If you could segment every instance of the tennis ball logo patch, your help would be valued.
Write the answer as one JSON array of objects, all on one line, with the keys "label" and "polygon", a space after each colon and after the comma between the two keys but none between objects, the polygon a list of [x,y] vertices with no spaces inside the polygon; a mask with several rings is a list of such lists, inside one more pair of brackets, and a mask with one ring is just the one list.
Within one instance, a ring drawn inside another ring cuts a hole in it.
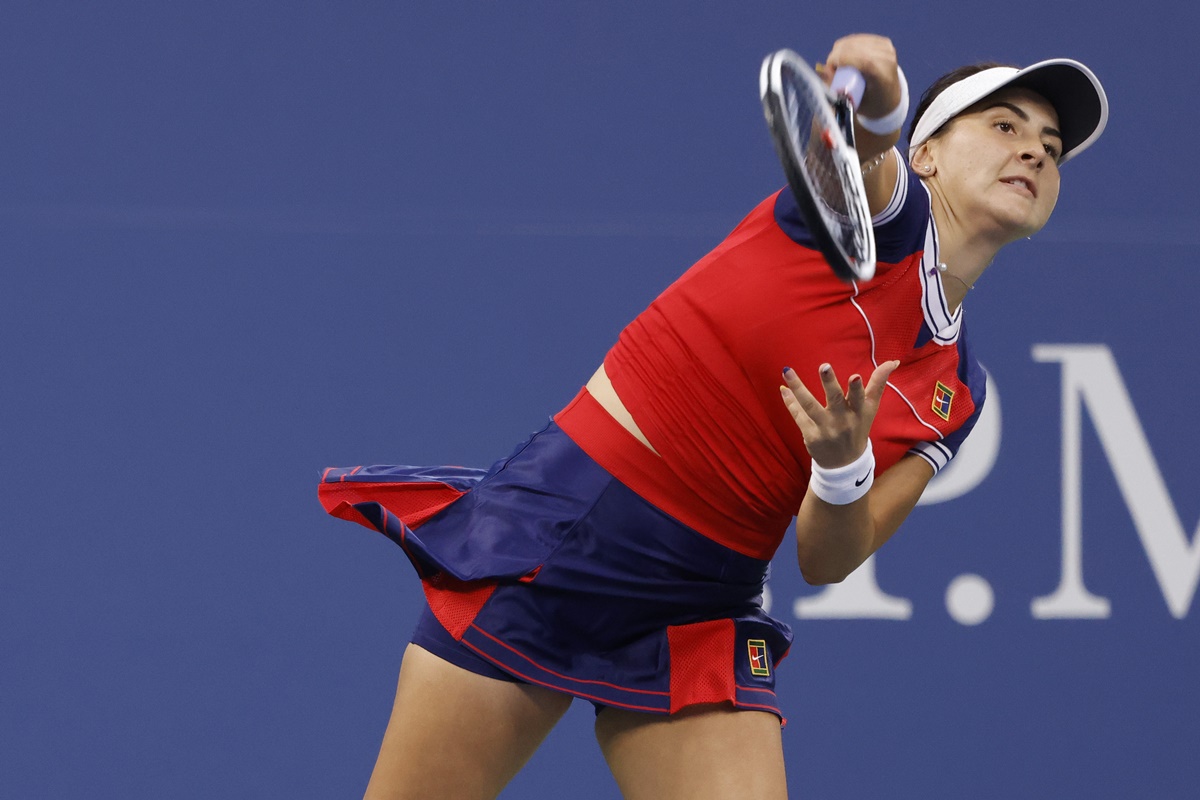
[{"label": "tennis ball logo patch", "polygon": [[951,408],[954,395],[954,391],[939,381],[935,385],[932,404],[932,409],[938,416],[944,420],[949,421],[951,413]]},{"label": "tennis ball logo patch", "polygon": [[756,640],[752,639],[747,642],[749,654],[749,664],[751,674],[755,676],[770,677],[770,670],[767,647],[765,640]]}]

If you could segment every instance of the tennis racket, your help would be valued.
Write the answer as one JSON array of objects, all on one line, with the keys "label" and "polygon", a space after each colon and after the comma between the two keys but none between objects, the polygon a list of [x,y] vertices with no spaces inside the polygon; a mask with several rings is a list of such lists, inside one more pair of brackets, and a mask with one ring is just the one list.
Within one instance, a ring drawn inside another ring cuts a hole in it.
[{"label": "tennis racket", "polygon": [[791,189],[812,238],[835,273],[845,281],[869,280],[875,273],[875,246],[871,218],[854,139],[854,114],[866,84],[860,72],[852,67],[840,67],[828,87],[811,67],[793,51],[784,49],[767,56],[760,71],[760,92],[768,127]]}]

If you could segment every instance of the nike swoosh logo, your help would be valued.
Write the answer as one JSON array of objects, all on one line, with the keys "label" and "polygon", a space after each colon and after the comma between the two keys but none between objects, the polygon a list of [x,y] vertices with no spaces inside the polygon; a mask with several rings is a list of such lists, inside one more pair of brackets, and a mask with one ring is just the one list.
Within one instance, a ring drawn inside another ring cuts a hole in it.
[{"label": "nike swoosh logo", "polygon": [[870,471],[860,479],[854,482],[855,487],[861,486],[870,477],[871,473]]}]

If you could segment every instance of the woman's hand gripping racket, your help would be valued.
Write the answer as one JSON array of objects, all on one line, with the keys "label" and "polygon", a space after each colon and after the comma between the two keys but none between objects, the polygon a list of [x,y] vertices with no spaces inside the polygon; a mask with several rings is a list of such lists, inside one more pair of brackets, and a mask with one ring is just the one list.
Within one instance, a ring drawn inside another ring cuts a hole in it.
[{"label": "woman's hand gripping racket", "polygon": [[760,92],[768,126],[787,179],[811,235],[834,272],[845,281],[869,280],[875,273],[875,245],[868,202],[854,140],[854,110],[861,99],[866,84],[860,72],[852,67],[839,67],[829,88],[806,62],[793,51],[784,49],[767,56],[760,71]]}]

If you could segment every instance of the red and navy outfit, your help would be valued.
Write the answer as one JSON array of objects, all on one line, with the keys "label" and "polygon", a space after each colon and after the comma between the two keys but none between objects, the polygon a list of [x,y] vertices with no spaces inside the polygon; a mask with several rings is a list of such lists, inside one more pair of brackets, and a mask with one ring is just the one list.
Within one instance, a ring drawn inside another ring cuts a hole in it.
[{"label": "red and navy outfit", "polygon": [[783,189],[757,206],[719,246],[689,269],[625,329],[603,362],[614,389],[652,446],[650,450],[613,419],[584,389],[547,427],[491,469],[385,467],[328,470],[321,484],[321,499],[331,514],[370,525],[399,543],[421,575],[431,610],[413,640],[463,667],[560,689],[602,705],[668,713],[694,703],[724,702],[776,712],[773,671],[791,643],[791,630],[762,611],[761,596],[770,561],[805,494],[811,465],[799,430],[779,396],[782,370],[790,365],[810,388],[819,385],[818,365],[831,362],[838,376],[869,375],[878,363],[898,358],[870,433],[880,473],[911,452],[927,460],[935,471],[949,462],[982,408],[985,378],[969,349],[961,309],[949,312],[938,274],[938,244],[927,192],[915,174],[901,177],[888,207],[873,220],[879,264],[871,282],[847,284],[836,278],[810,241],[789,190]]}]

